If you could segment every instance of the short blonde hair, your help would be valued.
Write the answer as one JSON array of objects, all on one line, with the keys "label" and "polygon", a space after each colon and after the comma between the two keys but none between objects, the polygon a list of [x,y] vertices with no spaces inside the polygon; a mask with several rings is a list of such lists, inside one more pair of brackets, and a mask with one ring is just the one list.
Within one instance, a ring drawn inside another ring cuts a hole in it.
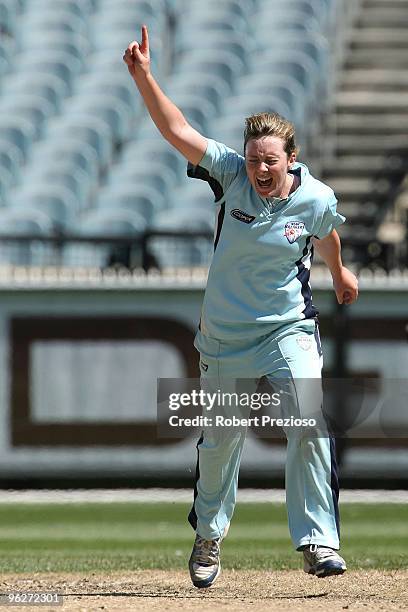
[{"label": "short blonde hair", "polygon": [[245,119],[244,142],[244,151],[249,140],[260,138],[266,136],[274,136],[282,139],[284,143],[284,149],[288,157],[293,153],[298,153],[299,151],[295,141],[295,127],[291,122],[277,113],[262,112],[253,115]]}]

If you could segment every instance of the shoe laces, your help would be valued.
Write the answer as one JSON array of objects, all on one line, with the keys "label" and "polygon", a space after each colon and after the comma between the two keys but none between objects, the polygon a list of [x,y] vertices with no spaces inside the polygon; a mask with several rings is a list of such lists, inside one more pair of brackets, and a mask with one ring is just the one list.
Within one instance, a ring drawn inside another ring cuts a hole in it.
[{"label": "shoe laces", "polygon": [[217,564],[219,556],[220,548],[220,539],[207,540],[196,534],[196,539],[194,549],[193,557],[193,561],[201,565],[210,565]]},{"label": "shoe laces", "polygon": [[314,544],[309,546],[309,552],[315,556],[316,560],[321,561],[333,555],[334,551],[331,548],[319,545]]}]

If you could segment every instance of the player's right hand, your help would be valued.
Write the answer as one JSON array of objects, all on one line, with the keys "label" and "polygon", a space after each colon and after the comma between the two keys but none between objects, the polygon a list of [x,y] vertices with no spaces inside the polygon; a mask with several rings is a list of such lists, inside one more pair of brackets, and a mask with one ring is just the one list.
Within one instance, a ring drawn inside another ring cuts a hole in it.
[{"label": "player's right hand", "polygon": [[123,58],[124,61],[127,65],[129,72],[134,79],[139,75],[146,75],[150,73],[150,61],[149,42],[147,26],[143,25],[142,28],[142,40],[140,44],[136,41],[131,42],[125,52]]}]

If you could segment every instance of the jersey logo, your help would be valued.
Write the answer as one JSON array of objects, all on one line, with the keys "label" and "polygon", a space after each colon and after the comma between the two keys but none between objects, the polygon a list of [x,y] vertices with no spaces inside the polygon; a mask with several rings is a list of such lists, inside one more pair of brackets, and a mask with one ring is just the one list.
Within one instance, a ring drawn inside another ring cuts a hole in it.
[{"label": "jersey logo", "polygon": [[285,230],[284,234],[290,244],[293,244],[301,235],[305,226],[304,222],[296,221],[290,221],[285,224]]},{"label": "jersey logo", "polygon": [[245,223],[249,224],[253,222],[255,218],[255,216],[250,215],[247,213],[238,209],[233,209],[230,213],[232,217],[236,219]]}]

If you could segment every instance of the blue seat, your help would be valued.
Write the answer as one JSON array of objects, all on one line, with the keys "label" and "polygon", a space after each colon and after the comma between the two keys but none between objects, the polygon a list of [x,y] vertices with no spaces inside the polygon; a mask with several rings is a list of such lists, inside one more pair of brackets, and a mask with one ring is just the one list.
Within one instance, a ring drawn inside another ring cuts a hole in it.
[{"label": "blue seat", "polygon": [[[83,18],[91,15],[93,9],[92,0],[53,0],[53,4],[54,10],[57,10],[72,14],[75,16]],[[31,12],[49,11],[50,4],[49,0],[30,0],[28,7]]]},{"label": "blue seat", "polygon": [[70,100],[69,113],[68,117],[77,112],[80,114],[90,115],[102,119],[109,125],[112,135],[116,141],[124,140],[130,129],[131,113],[127,105],[113,96],[106,95],[98,97],[92,94],[80,94]]},{"label": "blue seat", "polygon": [[[248,33],[248,19],[241,14],[228,10],[227,5],[224,10],[222,2],[218,2],[218,7],[216,11],[206,12],[201,10],[198,14],[194,12],[195,5],[193,1],[190,5],[190,13],[178,24],[177,31],[177,36],[183,37],[183,33],[187,30],[205,31],[238,32],[244,35]],[[200,3],[200,10],[204,3]]]},{"label": "blue seat", "polygon": [[211,32],[203,31],[187,30],[184,34],[176,39],[175,44],[175,51],[177,55],[177,62],[184,58],[188,59],[188,55],[191,53],[192,49],[201,51],[204,56],[207,50],[216,48],[233,54],[244,64],[246,68],[249,68],[249,62],[250,54],[256,47],[252,40],[243,39],[242,35],[235,31],[228,32],[210,31]]},{"label": "blue seat", "polygon": [[[178,187],[171,192],[171,199],[172,209],[179,212],[182,216],[184,220],[189,212],[191,218],[188,224],[188,228],[196,227],[196,229],[213,229],[214,225],[216,207],[214,201],[214,195],[207,182],[199,180],[187,179]],[[160,213],[156,218],[165,218],[165,213]],[[201,226],[205,219],[205,227]]]},{"label": "blue seat", "polygon": [[71,89],[73,79],[81,72],[81,62],[77,59],[65,53],[58,53],[54,52],[51,54],[47,51],[41,50],[27,56],[27,54],[16,56],[16,71],[25,74],[29,74],[33,72],[44,72],[48,74],[56,75],[63,79]]},{"label": "blue seat", "polygon": [[141,101],[135,93],[135,89],[134,84],[127,73],[123,72],[114,74],[110,73],[88,73],[80,75],[75,83],[76,87],[75,90],[78,95],[87,95],[99,96],[103,94],[114,96],[119,100],[123,101],[133,112],[137,112],[141,107]]},{"label": "blue seat", "polygon": [[78,113],[73,113],[69,115],[65,115],[61,118],[58,118],[58,122],[53,121],[53,129],[49,133],[54,138],[75,138],[93,147],[98,157],[99,163],[102,168],[112,162],[113,145],[111,129],[105,121],[90,114]]},{"label": "blue seat", "polygon": [[9,202],[9,206],[15,208],[24,208],[28,206],[42,212],[53,222],[53,226],[55,230],[62,231],[69,229],[73,224],[78,210],[78,204],[71,192],[60,185],[42,185],[38,187],[34,186],[31,188],[27,186],[24,190],[19,190],[12,194],[10,192]]},{"label": "blue seat", "polygon": [[260,108],[269,103],[269,99],[272,95],[275,99],[280,99],[290,108],[290,114],[286,117],[295,123],[298,130],[298,136],[305,129],[305,116],[310,115],[315,110],[307,99],[307,95],[305,90],[299,82],[290,75],[269,73],[269,75],[261,74],[252,75],[240,80],[240,92],[251,91],[258,106]]},{"label": "blue seat", "polygon": [[18,6],[14,0],[1,0],[0,5],[0,26],[3,32],[5,32],[9,35],[14,35],[17,28],[18,10]]},{"label": "blue seat", "polygon": [[16,52],[16,44],[13,38],[9,38],[5,36],[0,36],[0,58],[4,59],[8,66],[11,66],[14,62],[14,56]]},{"label": "blue seat", "polygon": [[274,3],[262,3],[256,17],[258,17],[261,13],[265,19],[268,12],[272,21],[279,15],[295,11],[302,14],[304,18],[313,17],[320,23],[322,28],[326,27],[328,16],[328,8],[326,0],[274,0]]},{"label": "blue seat", "polygon": [[101,191],[98,196],[97,204],[97,208],[102,209],[110,208],[114,210],[128,210],[136,212],[144,217],[147,223],[150,223],[154,216],[158,211],[163,210],[167,207],[167,200],[165,195],[151,185],[135,184],[126,184],[109,187]]},{"label": "blue seat", "polygon": [[285,32],[302,36],[304,32],[320,32],[320,25],[316,18],[310,16],[306,18],[300,13],[294,11],[290,13],[290,11],[277,15],[273,13],[270,20],[264,18],[266,15],[262,13],[260,22],[257,28],[256,34],[258,42],[261,41],[261,44],[270,45],[275,33],[278,32],[281,34]]},{"label": "blue seat", "polygon": [[287,51],[286,49],[279,53],[274,53],[272,58],[269,52],[258,56],[256,64],[254,64],[253,74],[264,74],[265,76],[269,74],[287,74],[293,76],[305,89],[311,97],[317,96],[317,86],[321,75],[318,71],[314,62],[307,54],[301,51],[295,50]]},{"label": "blue seat", "polygon": [[0,166],[0,207],[6,205],[7,201],[7,194],[9,189],[13,182],[13,176],[11,171],[6,168]]},{"label": "blue seat", "polygon": [[203,75],[194,71],[179,73],[176,77],[172,78],[170,87],[171,95],[177,96],[192,91],[197,95],[210,102],[218,112],[227,96],[229,91],[228,87],[223,79],[214,75],[211,79],[203,79]]},{"label": "blue seat", "polygon": [[27,206],[18,208],[9,208],[0,210],[0,236],[13,235],[22,235],[20,236],[31,235],[45,236],[53,234],[53,225],[51,219],[46,215],[40,211]]},{"label": "blue seat", "polygon": [[65,162],[44,167],[39,169],[37,165],[28,169],[24,176],[24,186],[30,190],[35,186],[36,189],[55,185],[70,191],[74,198],[77,204],[76,209],[81,210],[88,208],[91,204],[92,189],[94,188],[94,184],[89,176],[79,167],[74,167]]},{"label": "blue seat", "polygon": [[91,52],[91,46],[89,40],[82,34],[77,33],[73,34],[68,32],[40,31],[35,30],[33,31],[28,31],[25,37],[25,44],[35,53],[42,51],[51,52],[51,50],[70,56],[78,60],[83,64]]},{"label": "blue seat", "polygon": [[38,173],[43,168],[78,168],[84,171],[93,183],[96,184],[99,176],[99,161],[97,152],[93,146],[81,140],[81,138],[72,136],[61,137],[55,140],[50,140],[46,139],[43,143],[39,143],[35,148],[35,156],[32,157],[31,165],[33,169],[38,168]]},{"label": "blue seat", "polygon": [[20,93],[12,96],[8,95],[2,99],[0,97],[0,112],[6,114],[11,114],[15,117],[21,116],[26,118],[33,123],[36,128],[35,139],[39,138],[42,134],[44,125],[48,118],[54,114],[55,110],[50,102],[44,97],[27,93]]},{"label": "blue seat", "polygon": [[20,27],[18,33],[18,42],[24,49],[24,35],[26,31],[40,31],[69,32],[73,34],[80,34],[87,36],[88,23],[86,18],[75,15],[68,11],[61,10],[61,7],[54,5],[48,5],[47,9],[23,13],[20,23]]},{"label": "blue seat", "polygon": [[235,79],[245,71],[245,64],[234,54],[225,50],[211,49],[203,53],[199,50],[192,50],[176,67],[175,74],[182,72],[186,69],[195,70],[200,73],[203,72],[203,79],[208,72],[210,75],[214,73],[222,77],[233,91]]},{"label": "blue seat", "polygon": [[136,168],[139,162],[143,163],[147,162],[151,162],[152,166],[155,164],[169,169],[174,172],[175,177],[185,177],[186,171],[186,163],[185,158],[166,142],[164,141],[160,133],[158,138],[153,140],[147,139],[139,139],[128,143],[123,152],[122,158],[124,162],[134,164]]},{"label": "blue seat", "polygon": [[122,162],[112,169],[109,175],[107,186],[111,189],[116,186],[124,184],[135,185],[151,185],[157,189],[167,197],[168,193],[176,185],[176,177],[173,171],[169,168],[160,164],[156,164],[143,159],[129,163]]},{"label": "blue seat", "polygon": [[0,117],[0,139],[8,141],[20,149],[23,160],[26,160],[30,149],[34,140],[37,127],[29,120],[27,118],[15,117],[12,115],[8,117]]},{"label": "blue seat", "polygon": [[55,109],[59,110],[62,102],[69,92],[69,88],[65,81],[60,77],[44,72],[35,72],[30,74],[15,74],[8,77],[4,87],[3,97],[12,97],[28,91],[34,95],[39,95],[44,97],[52,103]]},{"label": "blue seat", "polygon": [[[133,236],[137,246],[140,237],[146,228],[146,222],[142,216],[133,211],[109,209],[97,209],[88,212],[80,216],[72,231],[73,236],[84,237],[88,236],[102,239],[106,237],[128,238]],[[63,254],[63,262],[65,266],[91,266],[105,268],[112,264],[112,260],[120,261],[123,247],[102,242],[98,244],[86,243],[72,243],[65,246]],[[141,265],[141,254],[140,249],[136,249],[136,256],[139,260],[136,264]],[[135,256],[134,249],[132,249],[132,261]],[[125,253],[124,258],[129,259],[129,253]]]},{"label": "blue seat", "polygon": [[44,265],[56,260],[52,256],[52,247],[40,240],[33,242],[25,242],[7,241],[6,236],[36,236],[42,238],[53,234],[53,226],[52,222],[45,213],[27,206],[23,208],[0,210],[0,238],[1,236],[0,261],[2,264],[13,265]]},{"label": "blue seat", "polygon": [[13,178],[12,183],[16,183],[20,179],[21,167],[23,163],[23,155],[19,147],[18,147],[8,140],[0,139],[0,166],[9,172]]},{"label": "blue seat", "polygon": [[[164,15],[165,15],[168,7],[168,0],[138,0],[135,2],[131,3],[133,10],[137,11],[144,15],[147,23],[148,21],[148,17],[153,16],[158,13]],[[113,6],[111,0],[98,0],[98,8],[101,13],[110,12],[116,9],[119,11],[124,10],[129,10],[129,4],[127,0],[115,0],[115,4]]]}]

